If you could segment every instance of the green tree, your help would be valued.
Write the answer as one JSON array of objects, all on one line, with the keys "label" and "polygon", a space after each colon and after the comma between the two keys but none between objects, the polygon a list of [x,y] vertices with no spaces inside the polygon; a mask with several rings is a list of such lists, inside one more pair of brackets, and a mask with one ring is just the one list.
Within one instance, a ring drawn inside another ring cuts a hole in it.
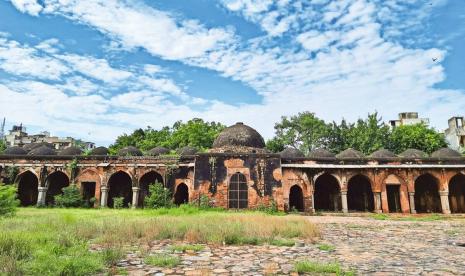
[{"label": "green tree", "polygon": [[172,134],[170,138],[170,143],[169,147],[172,149],[180,148],[186,146],[192,146],[203,150],[211,148],[213,143],[218,134],[226,127],[220,123],[212,122],[205,122],[201,119],[195,118],[183,123],[181,120],[175,123],[172,128]]},{"label": "green tree", "polygon": [[11,185],[6,185],[2,183],[0,183],[0,216],[7,216],[12,215],[15,213],[16,209],[20,202],[16,199],[16,195],[17,189],[15,186]]},{"label": "green tree", "polygon": [[268,145],[272,151],[283,148],[285,146],[291,146],[300,150],[305,153],[307,153],[316,148],[325,146],[326,144],[330,129],[328,125],[323,120],[316,117],[314,113],[308,112],[302,112],[295,116],[287,117],[282,117],[281,122],[275,124],[275,130],[276,136]]},{"label": "green tree", "polygon": [[447,143],[443,134],[438,132],[433,128],[428,127],[424,124],[416,124],[414,125],[407,125],[396,127],[393,129],[391,134],[389,138],[389,149],[396,153],[400,153],[409,148],[421,150],[427,153],[431,153],[442,147],[447,147]]},{"label": "green tree", "polygon": [[277,137],[274,137],[266,142],[266,148],[271,151],[275,153],[278,153],[284,150],[285,146],[286,146],[284,141],[283,141]]}]

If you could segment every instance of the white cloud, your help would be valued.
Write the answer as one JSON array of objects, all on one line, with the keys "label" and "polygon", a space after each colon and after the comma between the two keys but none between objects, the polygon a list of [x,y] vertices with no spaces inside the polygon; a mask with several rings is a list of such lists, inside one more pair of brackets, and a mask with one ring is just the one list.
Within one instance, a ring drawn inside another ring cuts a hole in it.
[{"label": "white cloud", "polygon": [[24,13],[27,13],[34,16],[38,16],[39,12],[42,10],[42,6],[35,0],[11,0],[11,1],[15,7],[19,10]]}]

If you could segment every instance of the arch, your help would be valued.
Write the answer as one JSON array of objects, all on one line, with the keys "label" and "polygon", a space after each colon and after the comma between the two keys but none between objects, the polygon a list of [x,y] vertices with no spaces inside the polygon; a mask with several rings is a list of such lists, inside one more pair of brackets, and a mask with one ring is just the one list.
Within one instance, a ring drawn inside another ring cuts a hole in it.
[{"label": "arch", "polygon": [[139,189],[140,187],[138,203],[139,206],[143,206],[145,197],[149,195],[149,186],[157,182],[163,185],[163,177],[158,173],[154,171],[149,171],[142,175],[139,180]]},{"label": "arch", "polygon": [[449,197],[450,207],[451,213],[465,213],[465,175],[464,175],[460,173],[452,177],[450,181],[449,182]]},{"label": "arch", "polygon": [[416,178],[414,185],[415,194],[414,196],[415,204],[415,208],[417,213],[421,213],[442,212],[441,203],[439,193],[439,181],[435,177],[430,174],[423,174]]},{"label": "arch", "polygon": [[176,191],[174,197],[174,203],[177,205],[185,204],[189,202],[189,190],[187,185],[183,183],[181,183],[177,186]]},{"label": "arch", "polygon": [[289,193],[289,207],[291,211],[293,210],[297,210],[301,212],[305,210],[304,204],[304,200],[302,188],[298,185],[296,184],[291,187]]},{"label": "arch", "polygon": [[53,205],[55,202],[54,198],[56,198],[54,197],[63,193],[62,189],[68,186],[69,186],[69,178],[64,172],[60,171],[55,171],[48,175],[46,181],[47,190],[46,195],[46,205]]},{"label": "arch", "polygon": [[38,180],[37,176],[33,173],[28,170],[18,175],[17,179],[18,187],[18,198],[20,202],[21,206],[31,206],[37,204],[38,192]]},{"label": "arch", "polygon": [[336,177],[328,173],[324,173],[317,178],[315,182],[314,200],[314,204],[315,210],[341,211],[342,205],[340,193],[340,185]]},{"label": "arch", "polygon": [[108,196],[108,206],[113,208],[114,202],[114,198],[119,197],[123,197],[123,206],[128,207],[131,202],[132,198],[132,180],[129,174],[123,171],[118,171],[111,175],[108,182],[109,191]]},{"label": "arch", "polygon": [[244,174],[237,172],[230,177],[229,187],[228,208],[242,209],[248,207],[248,187],[246,178]]},{"label": "arch", "polygon": [[359,174],[352,177],[348,182],[348,190],[347,194],[348,204],[348,209],[356,211],[374,211],[374,197],[369,179],[364,175]]}]

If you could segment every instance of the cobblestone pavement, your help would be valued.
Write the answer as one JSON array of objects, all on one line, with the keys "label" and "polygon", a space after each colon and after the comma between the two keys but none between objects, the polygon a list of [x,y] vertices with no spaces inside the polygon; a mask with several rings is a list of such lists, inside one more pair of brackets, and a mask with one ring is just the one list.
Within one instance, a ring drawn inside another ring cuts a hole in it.
[{"label": "cobblestone pavement", "polygon": [[[207,246],[199,252],[175,252],[170,254],[178,255],[181,259],[181,264],[173,268],[163,268],[145,265],[139,251],[135,251],[127,255],[126,260],[121,261],[118,266],[125,269],[130,275],[286,275],[293,274],[293,266],[296,260],[308,260],[321,263],[338,262],[345,268],[352,270],[358,275],[465,275],[465,220],[412,221],[376,220],[368,217],[314,216],[306,218],[318,225],[322,232],[322,238],[314,243],[308,243],[298,242],[294,247],[262,246]],[[146,251],[150,254],[168,252],[170,241],[153,242]],[[333,250],[327,251],[320,249],[322,244],[335,246]]]}]

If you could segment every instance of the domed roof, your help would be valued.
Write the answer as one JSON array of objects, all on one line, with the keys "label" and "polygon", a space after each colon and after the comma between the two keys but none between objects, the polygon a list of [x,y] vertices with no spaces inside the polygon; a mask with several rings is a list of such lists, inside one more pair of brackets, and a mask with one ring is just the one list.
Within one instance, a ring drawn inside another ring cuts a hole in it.
[{"label": "domed roof", "polygon": [[177,150],[177,153],[182,156],[185,155],[193,155],[197,153],[199,151],[196,148],[188,146],[184,146],[186,147],[183,147]]},{"label": "domed roof", "polygon": [[428,156],[428,154],[420,150],[416,149],[408,149],[398,155],[404,158],[427,158]]},{"label": "domed roof", "polygon": [[119,150],[118,153],[119,156],[141,156],[143,155],[141,151],[137,148],[133,146],[127,146],[129,147],[125,147]]},{"label": "domed roof", "polygon": [[332,158],[336,155],[327,150],[322,148],[318,148],[320,149],[316,149],[310,152],[308,156],[311,158]]},{"label": "domed roof", "polygon": [[40,142],[38,143],[33,143],[27,144],[23,146],[23,149],[27,151],[30,151],[36,148],[43,146],[50,147],[48,148],[54,149],[53,145],[49,143],[44,142]]},{"label": "domed roof", "polygon": [[157,156],[167,154],[171,151],[170,150],[164,147],[158,146],[157,147],[150,149],[152,150],[147,151],[147,155],[152,156]]},{"label": "domed roof", "polygon": [[235,146],[255,148],[265,148],[265,143],[263,137],[254,129],[240,122],[236,123],[236,124],[226,128],[221,132],[215,140],[213,144],[213,148],[217,148],[231,146]]},{"label": "domed roof", "polygon": [[393,158],[397,157],[397,155],[390,151],[385,149],[380,149],[372,153],[369,157],[374,158]]},{"label": "domed roof", "polygon": [[364,157],[363,153],[360,152],[354,149],[350,148],[349,148],[345,150],[336,155],[337,158],[341,159],[350,158],[354,158],[354,159],[358,158],[362,158]]},{"label": "domed roof", "polygon": [[33,155],[37,156],[44,155],[56,155],[56,151],[47,146],[43,145],[39,147],[37,147],[31,150],[28,154],[29,155]]},{"label": "domed roof", "polygon": [[71,146],[69,147],[64,149],[57,154],[60,155],[65,155],[69,156],[80,155],[82,154],[82,150],[79,148],[75,146]]},{"label": "domed roof", "polygon": [[102,147],[97,147],[93,149],[92,149],[90,154],[93,155],[108,155],[109,153],[108,149],[106,147],[100,146]]},{"label": "domed roof", "polygon": [[431,156],[434,158],[451,158],[462,157],[462,153],[461,155],[458,151],[448,148],[442,148],[432,153]]},{"label": "domed roof", "polygon": [[291,147],[287,147],[282,151],[280,153],[281,158],[289,158],[304,157],[304,154],[299,150]]},{"label": "domed roof", "polygon": [[3,151],[3,154],[8,155],[26,155],[27,153],[27,151],[22,148],[18,146],[13,146],[8,148]]}]

